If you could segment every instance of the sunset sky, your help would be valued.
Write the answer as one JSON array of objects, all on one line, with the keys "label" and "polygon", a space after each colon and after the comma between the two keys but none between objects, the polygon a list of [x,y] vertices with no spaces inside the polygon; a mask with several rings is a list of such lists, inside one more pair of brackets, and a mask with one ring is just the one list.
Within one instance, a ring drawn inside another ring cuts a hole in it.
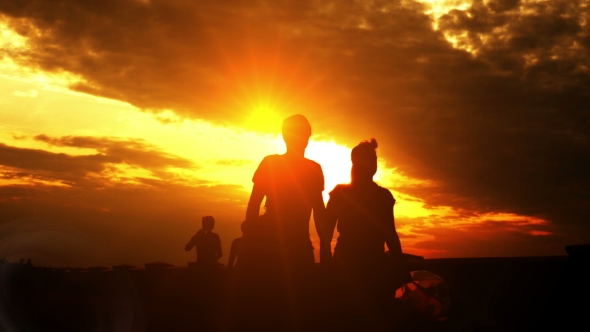
[{"label": "sunset sky", "polygon": [[[231,241],[240,235],[239,225],[244,219],[254,171],[264,156],[286,151],[279,132],[282,119],[297,112],[306,115],[314,130],[306,156],[322,165],[326,181],[324,199],[336,184],[350,181],[350,149],[364,139],[377,138],[380,168],[375,181],[394,193],[396,224],[404,252],[430,257],[565,255],[564,245],[590,243],[590,0],[392,0],[388,1],[110,0],[13,0],[0,2],[0,256],[12,261],[30,257],[36,265],[56,266],[137,265],[159,261],[182,265],[195,260],[195,252],[184,252],[184,246],[200,227],[201,216],[214,215],[226,262]],[[314,227],[309,228],[318,249]]]}]

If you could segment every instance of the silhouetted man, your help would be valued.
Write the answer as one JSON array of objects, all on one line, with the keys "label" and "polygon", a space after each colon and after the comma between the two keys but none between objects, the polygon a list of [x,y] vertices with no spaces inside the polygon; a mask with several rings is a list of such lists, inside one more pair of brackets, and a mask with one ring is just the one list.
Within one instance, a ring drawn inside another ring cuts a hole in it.
[{"label": "silhouetted man", "polygon": [[217,260],[222,257],[222,252],[220,239],[218,235],[212,231],[214,227],[215,221],[212,216],[206,216],[202,218],[202,228],[191,239],[185,247],[185,251],[189,251],[194,247],[196,247],[197,257],[197,264],[203,266],[217,266]]},{"label": "silhouetted man", "polygon": [[[241,242],[240,262],[242,299],[240,303],[242,318],[248,321],[257,321],[271,330],[280,330],[279,325],[284,324],[296,329],[303,324],[304,318],[310,316],[303,312],[309,310],[310,274],[315,264],[314,254],[309,232],[310,217],[313,211],[316,228],[319,232],[325,209],[322,194],[324,187],[324,179],[321,167],[317,162],[307,159],[304,155],[311,133],[311,126],[304,116],[298,114],[285,119],[282,126],[282,132],[287,150],[285,154],[265,156],[252,178],[254,184],[248,205],[244,227],[244,236]],[[260,205],[266,196],[265,215],[259,216]],[[246,329],[257,329],[262,327],[251,326]]]},{"label": "silhouetted man", "polygon": [[[309,221],[313,210],[316,230],[320,230],[325,208],[322,196],[324,185],[323,173],[320,165],[304,156],[311,133],[311,127],[307,119],[303,115],[297,114],[283,120],[282,131],[287,150],[285,154],[265,156],[255,173],[253,179],[254,184],[248,205],[245,223],[256,224],[268,233],[269,237],[277,241],[281,261],[276,263],[286,267],[289,272],[313,267],[315,262],[309,231]],[[259,218],[260,205],[266,196],[265,212],[264,216]]]}]

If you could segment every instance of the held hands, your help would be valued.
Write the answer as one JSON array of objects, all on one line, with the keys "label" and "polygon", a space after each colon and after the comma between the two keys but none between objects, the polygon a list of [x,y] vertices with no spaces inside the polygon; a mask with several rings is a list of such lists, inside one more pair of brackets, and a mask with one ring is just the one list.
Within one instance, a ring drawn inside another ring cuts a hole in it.
[{"label": "held hands", "polygon": [[330,266],[332,261],[331,243],[326,243],[320,242],[320,264],[323,266]]}]

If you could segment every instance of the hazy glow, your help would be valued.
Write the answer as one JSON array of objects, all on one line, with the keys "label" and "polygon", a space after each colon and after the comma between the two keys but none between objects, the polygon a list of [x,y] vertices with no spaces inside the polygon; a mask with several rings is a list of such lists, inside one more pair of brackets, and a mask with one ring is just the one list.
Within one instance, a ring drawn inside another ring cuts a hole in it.
[{"label": "hazy glow", "polygon": [[[285,147],[280,134],[281,121],[286,115],[299,112],[316,115],[322,98],[330,99],[340,97],[317,88],[317,94],[308,93],[326,68],[313,68],[313,61],[299,63],[286,54],[257,48],[267,42],[253,40],[251,53],[235,58],[228,54],[224,68],[212,66],[210,76],[225,91],[232,95],[204,101],[227,114],[211,122],[188,118],[188,114],[206,114],[172,109],[145,111],[125,102],[98,97],[70,90],[71,86],[85,81],[84,77],[66,72],[41,72],[32,61],[29,67],[21,67],[18,62],[33,43],[11,29],[0,17],[0,143],[5,144],[5,156],[17,150],[28,157],[24,166],[0,166],[0,187],[23,189],[57,189],[70,192],[89,190],[77,201],[60,204],[110,214],[121,203],[120,210],[143,222],[152,209],[176,208],[177,202],[188,202],[173,220],[161,221],[150,219],[152,231],[166,223],[179,238],[185,236],[179,229],[192,229],[197,213],[208,213],[208,203],[195,207],[201,197],[230,202],[241,217],[245,212],[244,203],[252,187],[251,177],[265,155],[285,153]],[[395,211],[396,221],[405,251],[428,256],[445,255],[444,249],[433,249],[424,244],[451,230],[459,234],[480,232],[483,237],[504,232],[531,235],[535,237],[552,235],[545,220],[508,213],[488,213],[460,210],[452,206],[431,206],[419,195],[442,184],[431,180],[412,178],[397,170],[394,163],[380,158],[375,181],[392,192],[396,200]],[[440,18],[454,10],[467,11],[473,4],[486,6],[488,1],[458,0],[418,0],[431,20],[435,38],[442,36],[452,47],[475,55],[485,47],[510,40],[510,29],[502,25],[484,34],[476,31],[441,31]],[[328,136],[313,135],[305,155],[322,166],[325,179],[324,201],[328,201],[330,192],[337,184],[350,182],[350,148]],[[584,50],[582,46],[566,41],[547,52],[552,59],[562,59],[575,50]],[[64,137],[94,139],[99,143],[95,147],[56,144],[50,140]],[[143,202],[127,193],[132,191],[152,194],[163,206],[143,208]],[[506,15],[525,15],[538,14],[531,4],[537,1],[527,0]],[[353,25],[367,34],[377,29],[367,15]],[[36,168],[35,159],[39,156],[58,159],[53,169]],[[238,220],[219,220],[227,226],[222,237],[238,234]],[[527,68],[541,61],[538,53],[521,55]],[[81,160],[89,162],[72,172],[61,164],[64,159],[66,164]],[[286,25],[292,35],[320,33],[322,29],[305,31]],[[103,201],[93,202],[94,195],[98,191],[108,192]],[[90,58],[100,58],[100,49],[86,49]],[[352,58],[362,56],[344,48],[336,50]],[[334,4],[327,4],[323,13],[337,15]],[[126,152],[112,156],[108,143]],[[3,201],[19,200],[18,194],[8,193]],[[113,198],[109,189],[123,187],[120,195]],[[181,250],[167,248],[174,257],[185,255]],[[26,35],[40,35],[40,31],[30,26]],[[179,91],[192,83],[179,80]],[[90,80],[96,79],[86,71],[78,71]],[[588,66],[580,64],[577,70],[588,72]],[[317,248],[318,240],[312,228],[312,240]],[[41,134],[51,139],[43,141],[34,137]],[[40,192],[37,202],[48,203]],[[334,73],[347,73],[346,69],[336,68]],[[409,6],[416,7],[415,1],[403,1]],[[124,225],[121,229],[132,229],[134,225]],[[233,74],[224,77],[224,69]],[[167,92],[175,98],[177,91]],[[162,191],[171,197],[160,197]],[[110,202],[121,197],[121,202]],[[136,205],[127,207],[128,201]]]},{"label": "hazy glow", "polygon": [[[95,149],[74,147],[54,146],[31,138],[42,133],[51,137],[76,136],[109,137],[115,139],[141,139],[171,154],[192,160],[199,166],[196,170],[167,168],[166,181],[190,186],[205,179],[212,184],[235,184],[241,186],[246,194],[250,190],[252,174],[263,157],[269,154],[284,153],[285,149],[280,133],[281,118],[265,103],[251,110],[248,126],[265,126],[260,130],[275,131],[276,135],[262,134],[237,128],[218,126],[209,123],[180,118],[170,110],[153,114],[142,112],[130,104],[68,91],[59,87],[61,80],[47,87],[50,77],[43,80],[31,78],[40,76],[22,71],[15,71],[13,76],[0,76],[0,91],[10,107],[0,110],[0,141],[15,147],[44,150],[78,156],[97,154]],[[350,182],[350,148],[333,141],[322,141],[312,137],[306,151],[306,157],[316,161],[322,166],[325,177],[324,200],[328,200],[330,191],[338,184]],[[90,176],[107,179],[114,183],[122,183],[146,186],[136,179],[156,179],[160,176],[144,169],[123,164],[109,166],[103,173]],[[427,186],[432,184],[422,180],[409,178],[385,166],[385,161],[380,158],[378,172],[375,177],[376,182],[388,188],[404,186]],[[414,217],[441,213],[441,209],[431,210],[425,209],[422,200],[395,192],[398,201],[395,214]],[[26,98],[14,91],[36,91],[36,98]],[[3,185],[15,183],[4,180]]]},{"label": "hazy glow", "polygon": [[[261,107],[253,110],[250,116],[251,125],[263,123],[265,131],[275,131],[274,135],[256,133],[237,128],[219,126],[204,122],[180,118],[171,111],[165,111],[155,114],[145,113],[128,104],[112,100],[71,92],[57,86],[47,86],[48,81],[32,79],[28,76],[8,77],[0,75],[0,91],[3,103],[10,106],[0,109],[0,142],[20,148],[37,149],[77,156],[98,154],[96,149],[56,146],[34,140],[33,136],[44,134],[51,137],[74,136],[107,137],[115,139],[140,139],[170,154],[191,160],[198,166],[194,169],[168,167],[156,173],[140,167],[124,164],[113,164],[99,174],[89,174],[87,178],[96,180],[108,187],[115,184],[124,184],[144,188],[150,188],[143,179],[160,180],[183,186],[199,185],[205,181],[210,184],[233,184],[241,187],[244,195],[248,194],[252,186],[251,177],[262,158],[267,155],[285,153],[285,146],[279,133],[281,120],[270,108]],[[410,220],[424,220],[419,224],[431,228],[440,227],[440,219],[444,218],[446,227],[460,230],[487,221],[512,223],[513,228],[519,225],[544,225],[544,220],[524,217],[511,214],[473,214],[469,217],[462,216],[450,206],[427,206],[422,199],[399,192],[395,188],[437,186],[432,182],[408,177],[387,166],[386,161],[380,158],[375,181],[385,187],[391,189],[396,199],[395,217]],[[325,178],[324,200],[329,200],[329,193],[337,184],[350,182],[350,147],[341,145],[334,141],[322,141],[313,136],[306,151],[306,157],[316,161],[322,166]],[[429,256],[444,256],[444,251],[420,249],[419,243],[432,237],[416,231],[415,225],[411,222],[398,224],[398,232],[403,235],[402,242],[406,249],[413,253]],[[0,179],[0,186],[10,185],[43,186],[68,186],[62,182],[50,181],[30,176],[18,179]],[[24,96],[14,91],[37,91],[36,97]],[[530,235],[549,235],[545,230],[530,230]],[[100,206],[91,206],[94,211],[108,212],[107,208]],[[314,244],[319,245],[314,229],[310,227]],[[2,173],[7,174],[8,170],[3,168]]]}]

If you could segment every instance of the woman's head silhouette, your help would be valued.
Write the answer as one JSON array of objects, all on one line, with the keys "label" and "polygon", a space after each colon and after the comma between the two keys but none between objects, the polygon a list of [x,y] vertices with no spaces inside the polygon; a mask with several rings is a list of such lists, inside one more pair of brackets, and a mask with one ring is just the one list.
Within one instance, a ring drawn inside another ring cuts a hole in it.
[{"label": "woman's head silhouette", "polygon": [[352,168],[351,175],[353,183],[361,181],[363,182],[372,181],[372,179],[377,170],[377,158],[376,149],[378,145],[376,140],[373,138],[369,141],[363,141],[353,148],[351,152]]}]

